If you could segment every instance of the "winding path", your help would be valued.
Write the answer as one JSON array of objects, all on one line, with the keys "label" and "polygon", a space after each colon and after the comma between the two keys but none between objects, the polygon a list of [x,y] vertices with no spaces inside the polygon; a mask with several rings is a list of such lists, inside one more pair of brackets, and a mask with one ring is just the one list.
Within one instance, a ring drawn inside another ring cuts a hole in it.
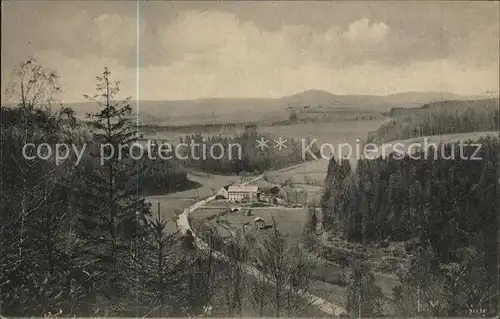
[{"label": "winding path", "polygon": [[[198,237],[190,226],[188,217],[190,213],[210,202],[215,200],[216,195],[212,195],[189,206],[178,216],[177,223],[178,229],[184,233],[189,229],[194,236],[197,247],[202,250],[207,251],[208,246],[202,239]],[[302,296],[308,300],[310,304],[315,306],[325,314],[338,316],[343,313],[345,313],[345,309],[308,292],[300,292]],[[244,269],[247,274],[253,276],[259,280],[274,284],[266,275],[254,267],[244,264]],[[242,184],[246,185],[262,179],[264,175],[262,174]],[[225,259],[228,258],[219,252],[214,252],[214,257],[221,259]],[[300,164],[277,171],[280,172],[292,169],[304,164]]]}]

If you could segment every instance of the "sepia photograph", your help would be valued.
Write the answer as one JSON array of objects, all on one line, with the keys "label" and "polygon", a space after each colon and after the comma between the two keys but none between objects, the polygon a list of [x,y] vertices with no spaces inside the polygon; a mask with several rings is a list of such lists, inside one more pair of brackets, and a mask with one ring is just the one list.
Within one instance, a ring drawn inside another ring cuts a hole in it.
[{"label": "sepia photograph", "polygon": [[500,317],[499,279],[500,143],[500,1],[305,1],[1,0],[0,207],[0,318],[289,318],[463,318]]}]

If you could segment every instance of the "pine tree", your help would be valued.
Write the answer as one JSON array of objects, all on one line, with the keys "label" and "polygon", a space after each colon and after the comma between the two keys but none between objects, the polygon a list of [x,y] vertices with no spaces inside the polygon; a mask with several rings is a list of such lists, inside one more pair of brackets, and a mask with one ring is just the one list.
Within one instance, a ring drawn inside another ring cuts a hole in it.
[{"label": "pine tree", "polygon": [[101,76],[97,77],[96,93],[92,97],[84,95],[91,102],[97,103],[100,107],[100,111],[88,115],[91,120],[89,124],[93,137],[94,143],[91,155],[93,160],[89,161],[84,169],[85,188],[81,195],[82,210],[81,227],[80,231],[84,233],[94,247],[91,252],[96,259],[96,267],[101,279],[101,284],[107,296],[115,295],[121,291],[119,284],[125,275],[124,270],[126,251],[134,247],[134,240],[138,238],[146,213],[144,201],[138,198],[137,186],[138,170],[131,158],[130,147],[136,140],[137,133],[132,126],[127,116],[131,114],[130,98],[123,100],[115,100],[119,90],[119,82],[112,82],[110,78],[111,73],[106,67]]}]

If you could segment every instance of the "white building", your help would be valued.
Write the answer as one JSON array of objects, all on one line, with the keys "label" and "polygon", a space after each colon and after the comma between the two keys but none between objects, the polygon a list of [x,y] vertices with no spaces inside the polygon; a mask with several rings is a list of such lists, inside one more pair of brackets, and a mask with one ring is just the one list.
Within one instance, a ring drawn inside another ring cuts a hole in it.
[{"label": "white building", "polygon": [[257,201],[258,187],[259,186],[254,185],[250,185],[244,186],[238,185],[240,186],[230,186],[228,189],[228,196],[229,200],[234,202],[251,201]]}]

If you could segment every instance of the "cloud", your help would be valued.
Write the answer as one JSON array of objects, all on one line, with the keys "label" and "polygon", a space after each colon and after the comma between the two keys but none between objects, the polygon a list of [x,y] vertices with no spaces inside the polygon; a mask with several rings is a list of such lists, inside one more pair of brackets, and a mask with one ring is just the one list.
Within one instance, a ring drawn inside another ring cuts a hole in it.
[{"label": "cloud", "polygon": [[347,30],[343,31],[338,27],[333,26],[322,32],[318,32],[308,25],[285,25],[278,29],[271,31],[261,29],[252,22],[239,21],[237,16],[226,12],[214,11],[199,12],[195,11],[189,11],[184,13],[170,24],[165,27],[161,36],[164,50],[169,52],[167,64],[181,60],[199,61],[199,66],[214,64],[224,67],[232,66],[236,68],[238,64],[269,63],[292,66],[295,64],[310,63],[319,61],[333,65],[345,64],[356,59],[371,58],[371,55],[366,55],[366,51],[373,51],[375,46],[388,34],[390,28],[383,23],[374,23],[367,19],[360,19],[350,24]]},{"label": "cloud", "polygon": [[347,31],[343,32],[342,36],[352,42],[356,42],[360,41],[366,43],[377,43],[383,40],[389,32],[389,28],[386,24],[382,22],[378,23],[370,23],[370,19],[365,18],[354,21],[350,24]]},{"label": "cloud", "polygon": [[[96,14],[83,10],[47,21],[41,28],[40,35],[35,38],[38,58],[40,62],[59,71],[64,91],[63,99],[68,101],[81,100],[81,94],[94,92],[96,77],[106,64],[113,71],[113,78],[121,80],[124,96],[132,95],[136,99],[136,85],[139,80],[141,99],[188,99],[206,97],[278,97],[313,88],[322,89],[341,94],[382,94],[409,91],[440,90],[466,94],[474,94],[498,88],[498,43],[492,44],[491,39],[498,36],[497,29],[451,38],[449,47],[423,37],[402,37],[397,26],[389,22],[357,16],[341,26],[333,21],[325,28],[316,28],[312,25],[282,24],[275,28],[264,28],[256,22],[226,11],[214,10],[203,11],[193,10],[183,11],[173,19],[159,20],[153,23],[144,15],[138,22],[134,15],[124,15],[111,12]],[[140,54],[139,59],[139,76],[137,80],[137,25],[139,25]],[[443,56],[433,54],[429,51],[440,51]],[[453,54],[446,53],[451,46]],[[418,48],[418,55],[411,56]]]},{"label": "cloud", "polygon": [[68,57],[58,51],[50,50],[38,51],[34,56],[39,63],[49,68],[55,69],[59,73],[61,85],[62,93],[58,98],[64,101],[84,101],[83,94],[87,94],[91,96],[94,94],[97,82],[97,76],[102,75],[105,65],[112,71],[112,79],[115,81],[120,81],[121,93],[121,97],[136,96],[136,86],[137,80],[135,68],[126,67],[118,62],[114,58],[105,57],[100,54],[91,54],[80,58]]},{"label": "cloud", "polygon": [[326,67],[321,63],[307,63],[291,66],[284,65],[278,66],[270,62],[265,62],[249,65],[243,65],[238,69],[231,67],[221,68],[217,65],[207,65],[201,69],[188,60],[180,61],[167,66],[141,68],[137,79],[137,68],[122,66],[112,59],[104,59],[95,55],[80,59],[68,59],[55,52],[46,52],[37,58],[46,65],[51,61],[59,60],[63,62],[58,69],[64,84],[63,100],[70,101],[81,100],[81,93],[93,93],[97,77],[105,64],[110,67],[113,79],[121,81],[122,97],[129,96],[136,98],[136,85],[139,80],[139,98],[155,100],[174,99],[188,99],[206,97],[279,97],[311,88],[320,89],[342,94],[387,94],[408,91],[444,91],[465,94],[474,94],[499,87],[498,73],[485,68],[476,68],[464,65],[458,61],[440,60],[418,62],[399,68],[376,62],[368,62],[336,68]]}]

